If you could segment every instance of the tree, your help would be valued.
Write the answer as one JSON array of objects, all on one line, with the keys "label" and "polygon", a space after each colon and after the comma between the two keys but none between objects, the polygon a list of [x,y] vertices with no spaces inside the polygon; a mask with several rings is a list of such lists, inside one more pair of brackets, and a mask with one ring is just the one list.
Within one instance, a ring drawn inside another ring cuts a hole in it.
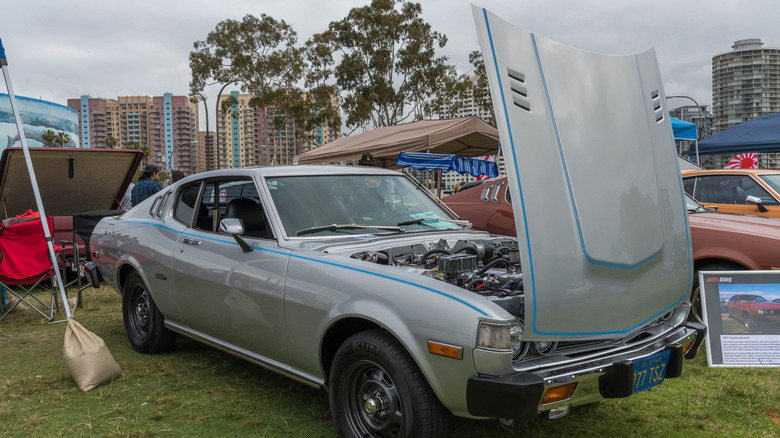
[{"label": "tree", "polygon": [[60,147],[63,147],[70,142],[70,135],[66,133],[61,131],[56,134],[57,138],[57,140],[56,140],[60,145]]},{"label": "tree", "polygon": [[118,140],[112,136],[110,136],[105,139],[105,144],[108,148],[113,149],[117,146],[118,142]]},{"label": "tree", "polygon": [[[237,83],[243,91],[252,96],[248,103],[250,107],[262,109],[271,118],[273,129],[272,136],[286,127],[289,120],[293,120],[302,135],[324,121],[326,117],[339,114],[332,108],[317,108],[321,101],[309,96],[302,86],[305,82],[308,67],[304,55],[304,48],[297,47],[297,34],[291,26],[284,21],[262,14],[259,18],[248,14],[240,21],[229,19],[218,23],[214,31],[210,32],[205,41],[195,41],[194,46],[195,50],[190,53],[190,65],[192,72],[190,95],[195,96],[201,93],[207,85]],[[232,101],[228,99],[223,102],[222,111],[227,112]]]},{"label": "tree", "polygon": [[490,117],[486,122],[495,127],[496,125],[495,114],[489,90],[489,84],[487,76],[483,57],[481,51],[474,51],[469,54],[469,61],[474,70],[474,79],[469,81],[471,93],[480,111],[486,111],[490,113]]},{"label": "tree", "polygon": [[55,147],[58,139],[57,133],[49,129],[42,134],[43,145],[46,147]]},{"label": "tree", "polygon": [[400,0],[373,0],[369,6],[353,8],[344,19],[330,23],[328,31],[315,36],[316,40],[331,47],[331,58],[335,52],[341,56],[333,71],[338,86],[342,93],[342,110],[346,115],[346,126],[351,129],[396,125],[405,121],[422,118],[431,108],[430,100],[443,93],[442,87],[450,87],[457,83],[454,69],[446,56],[436,56],[436,49],[445,47],[447,40],[443,34],[432,31],[431,26],[420,17],[422,10],[421,4]]}]

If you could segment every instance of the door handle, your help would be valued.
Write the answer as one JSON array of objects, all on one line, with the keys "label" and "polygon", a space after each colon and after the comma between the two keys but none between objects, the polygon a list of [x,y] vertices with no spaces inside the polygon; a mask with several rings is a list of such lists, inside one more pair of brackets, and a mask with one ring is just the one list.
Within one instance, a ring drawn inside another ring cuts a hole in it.
[{"label": "door handle", "polygon": [[192,239],[185,238],[181,241],[185,244],[192,245],[200,245],[201,243],[201,241]]}]

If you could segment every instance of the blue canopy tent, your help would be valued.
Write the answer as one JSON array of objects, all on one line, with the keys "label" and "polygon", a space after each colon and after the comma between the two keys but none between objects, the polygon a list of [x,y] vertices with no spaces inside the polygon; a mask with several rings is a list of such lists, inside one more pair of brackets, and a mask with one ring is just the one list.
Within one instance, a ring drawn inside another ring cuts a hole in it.
[{"label": "blue canopy tent", "polygon": [[423,169],[429,171],[434,171],[438,170],[444,173],[448,172],[452,170],[462,174],[467,173],[476,177],[483,175],[494,178],[500,175],[497,164],[493,161],[489,161],[481,159],[468,158],[450,154],[422,153],[412,152],[400,152],[396,162],[399,167],[411,167],[415,169]]},{"label": "blue canopy tent", "polygon": [[694,141],[698,140],[697,133],[696,125],[693,123],[683,121],[675,118],[671,118],[671,123],[675,140],[689,140]]},{"label": "blue canopy tent", "polygon": [[[400,152],[396,161],[396,165],[400,167],[410,167],[414,169],[426,170],[430,172],[437,171],[444,173],[448,172],[452,170],[462,174],[467,173],[476,177],[486,175],[491,178],[499,177],[500,173],[496,162],[482,159],[468,158],[452,154],[444,154],[417,152]],[[440,183],[437,183],[437,195],[440,196]]]},{"label": "blue canopy tent", "polygon": [[704,140],[700,143],[701,147],[700,154],[736,154],[746,152],[780,152],[780,112],[776,112],[766,116],[735,125]]}]

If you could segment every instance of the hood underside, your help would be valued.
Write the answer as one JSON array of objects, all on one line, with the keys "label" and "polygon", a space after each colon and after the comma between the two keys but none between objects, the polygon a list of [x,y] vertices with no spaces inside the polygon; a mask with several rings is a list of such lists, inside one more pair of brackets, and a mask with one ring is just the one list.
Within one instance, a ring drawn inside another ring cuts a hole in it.
[{"label": "hood underside", "polygon": [[658,67],[653,49],[629,56],[609,56],[573,49],[517,28],[480,8],[473,7],[505,159],[525,281],[526,305],[526,339],[561,340],[589,337],[612,337],[633,332],[686,299],[691,277],[691,255],[685,207],[671,129]]}]

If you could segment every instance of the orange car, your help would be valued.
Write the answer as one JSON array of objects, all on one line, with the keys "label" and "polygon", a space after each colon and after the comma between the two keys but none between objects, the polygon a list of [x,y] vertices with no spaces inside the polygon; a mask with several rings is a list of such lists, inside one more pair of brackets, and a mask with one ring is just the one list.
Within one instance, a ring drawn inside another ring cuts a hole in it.
[{"label": "orange car", "polygon": [[685,191],[697,200],[706,206],[717,206],[718,211],[780,218],[780,170],[758,169],[725,169],[705,170],[683,169],[681,173]]}]

